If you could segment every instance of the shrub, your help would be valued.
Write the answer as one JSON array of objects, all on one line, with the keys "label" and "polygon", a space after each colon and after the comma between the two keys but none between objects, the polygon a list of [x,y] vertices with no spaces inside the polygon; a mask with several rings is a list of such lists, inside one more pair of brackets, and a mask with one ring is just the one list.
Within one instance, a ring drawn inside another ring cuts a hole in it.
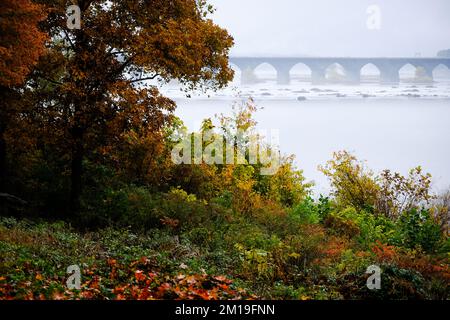
[{"label": "shrub", "polygon": [[118,189],[106,188],[101,196],[89,203],[85,204],[86,208],[80,218],[83,224],[92,227],[96,226],[115,225],[126,227],[130,226],[135,229],[144,231],[158,225],[160,220],[164,215],[159,209],[161,200],[159,196],[151,194],[147,188],[130,185],[122,187]]},{"label": "shrub", "polygon": [[332,230],[336,234],[345,236],[351,238],[358,236],[360,233],[360,229],[357,224],[357,223],[345,217],[338,214],[330,214],[325,218],[324,222],[324,226]]},{"label": "shrub", "polygon": [[277,202],[286,207],[291,207],[298,204],[309,196],[310,190],[313,184],[305,182],[305,178],[302,171],[296,169],[293,163],[294,159],[293,155],[288,157],[282,157],[280,160],[280,167],[274,175],[269,175],[263,176],[258,173],[255,178],[256,182],[254,189],[267,199]]},{"label": "shrub", "polygon": [[355,208],[359,211],[372,211],[375,206],[379,191],[379,187],[376,182],[373,172],[367,169],[364,163],[357,160],[356,157],[345,151],[333,153],[333,159],[327,162],[326,166],[319,166],[319,170],[329,178],[333,190],[333,194],[341,207],[351,206]]},{"label": "shrub", "polygon": [[381,275],[382,279],[381,290],[372,290],[367,296],[380,299],[388,299],[392,300],[405,299],[427,299],[427,294],[425,290],[425,280],[421,274],[415,270],[398,268],[398,266],[390,264],[384,264],[380,266],[382,271]]},{"label": "shrub", "polygon": [[[351,235],[351,227],[356,225],[356,226],[359,231],[354,230],[353,237],[366,248],[377,241],[386,242],[390,239],[392,239],[396,231],[395,223],[383,216],[376,216],[370,213],[363,211],[358,213],[355,208],[349,207],[345,209],[331,214],[327,220],[327,223],[330,224],[330,216],[341,220],[341,228],[350,228],[347,233],[347,237]],[[346,234],[345,232],[341,231],[341,234]],[[334,228],[337,228],[336,221]]]},{"label": "shrub", "polygon": [[450,228],[449,230],[450,224],[450,189],[444,192],[440,193],[433,201],[431,208],[431,214],[433,218],[440,226],[441,230],[444,235],[450,235]]},{"label": "shrub", "polygon": [[412,248],[419,247],[423,249],[427,252],[434,252],[437,250],[443,239],[439,224],[438,224],[432,219],[428,210],[421,210],[413,209],[404,213],[400,218],[399,225],[400,231],[403,237],[404,243],[407,247]]},{"label": "shrub", "polygon": [[404,212],[423,205],[429,204],[434,197],[430,194],[431,182],[431,174],[422,174],[422,169],[420,166],[410,170],[408,177],[404,177],[398,173],[392,173],[388,170],[384,170],[379,177],[380,191],[376,202],[377,211],[392,219],[396,219]]},{"label": "shrub", "polygon": [[411,170],[407,178],[398,173],[392,173],[388,170],[384,170],[378,177],[372,171],[368,170],[363,162],[357,160],[355,156],[345,151],[334,153],[332,160],[328,161],[326,165],[318,167],[330,180],[337,203],[341,207],[353,206],[357,211],[364,211],[372,213],[380,213],[391,219],[395,220],[404,212],[428,203],[435,197],[430,193],[431,181],[431,174],[422,174],[422,167],[417,167]]},{"label": "shrub", "polygon": [[317,223],[319,222],[321,218],[321,214],[319,210],[319,207],[315,204],[313,199],[311,197],[307,197],[307,198],[292,209],[291,214],[298,216],[300,221],[304,223],[311,223],[309,224]]}]

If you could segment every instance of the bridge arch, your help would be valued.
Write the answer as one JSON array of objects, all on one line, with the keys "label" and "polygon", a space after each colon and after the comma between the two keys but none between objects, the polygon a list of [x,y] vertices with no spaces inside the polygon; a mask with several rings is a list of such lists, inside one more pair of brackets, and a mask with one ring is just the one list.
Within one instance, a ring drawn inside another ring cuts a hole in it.
[{"label": "bridge arch", "polygon": [[289,70],[289,75],[290,79],[299,82],[310,82],[312,77],[312,68],[310,67],[306,64],[302,62],[299,62],[292,66]]},{"label": "bridge arch", "polygon": [[255,78],[255,82],[268,81],[270,82],[277,81],[278,74],[278,70],[275,66],[268,62],[263,62],[259,64],[253,69],[253,73]]},{"label": "bridge arch", "polygon": [[410,63],[406,63],[398,70],[400,82],[414,82],[416,77],[416,75],[417,67]]},{"label": "bridge arch", "polygon": [[375,64],[371,62],[369,62],[362,66],[360,70],[360,76],[361,82],[373,83],[374,82],[379,82],[381,77],[381,71],[379,67]]},{"label": "bridge arch", "polygon": [[237,65],[231,62],[229,64],[230,68],[234,71],[234,77],[231,83],[233,85],[240,85],[242,82],[242,72],[241,68]]},{"label": "bridge arch", "polygon": [[449,79],[450,77],[450,64],[448,65],[441,63],[439,64],[433,68],[432,73],[434,79]]},{"label": "bridge arch", "polygon": [[346,81],[346,77],[347,73],[343,65],[341,64],[336,62],[328,65],[325,69],[325,80],[326,82],[335,83],[342,82]]},{"label": "bridge arch", "polygon": [[[414,73],[418,70],[416,67],[420,67],[422,71],[429,79],[433,79],[433,71],[440,63],[450,68],[450,58],[424,58],[416,57],[394,58],[366,57],[362,58],[342,57],[287,57],[283,58],[277,57],[231,57],[230,61],[239,67],[242,72],[242,84],[249,84],[255,81],[246,81],[246,79],[257,80],[253,72],[256,67],[266,62],[272,66],[270,78],[274,79],[277,74],[277,83],[283,85],[288,84],[290,80],[290,70],[298,63],[303,63],[311,69],[311,82],[317,84],[321,84],[325,82],[325,69],[327,69],[327,78],[331,81],[330,65],[339,64],[337,72],[341,79],[345,73],[346,78],[345,81],[349,83],[359,83],[361,79],[361,70],[366,64],[371,63],[377,67],[380,72],[380,83],[387,85],[397,84],[400,82],[399,71],[402,75],[402,79],[406,76],[412,80],[416,81]],[[251,77],[246,77],[246,74],[251,75]],[[364,68],[362,72],[364,75]]]}]

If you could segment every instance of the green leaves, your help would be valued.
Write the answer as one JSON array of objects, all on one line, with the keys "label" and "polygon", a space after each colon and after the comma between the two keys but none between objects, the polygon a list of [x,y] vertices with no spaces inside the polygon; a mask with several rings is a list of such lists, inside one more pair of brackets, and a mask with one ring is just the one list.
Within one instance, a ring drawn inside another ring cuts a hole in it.
[{"label": "green leaves", "polygon": [[410,248],[420,248],[428,252],[434,252],[438,247],[443,242],[444,238],[441,232],[440,227],[435,221],[433,221],[428,210],[421,210],[413,209],[401,215],[399,223],[400,231],[403,237],[404,244]]}]

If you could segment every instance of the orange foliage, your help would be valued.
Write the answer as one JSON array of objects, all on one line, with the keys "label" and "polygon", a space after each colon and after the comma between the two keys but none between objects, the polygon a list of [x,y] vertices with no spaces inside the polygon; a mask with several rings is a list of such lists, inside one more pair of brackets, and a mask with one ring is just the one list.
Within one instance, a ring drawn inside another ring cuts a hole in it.
[{"label": "orange foliage", "polygon": [[161,223],[166,226],[172,229],[174,229],[178,228],[179,224],[180,223],[178,219],[172,219],[168,217],[164,217],[160,219]]},{"label": "orange foliage", "polygon": [[443,259],[434,258],[426,255],[420,252],[410,251],[406,251],[396,247],[387,245],[377,241],[376,245],[372,246],[372,251],[380,262],[395,264],[401,268],[406,269],[412,269],[418,271],[424,276],[442,278],[449,282],[450,279],[450,268],[448,262]]},{"label": "orange foliage", "polygon": [[[97,270],[93,268],[84,271],[82,278],[88,278],[81,286],[81,290],[67,290],[62,291],[57,289],[63,282],[53,278],[46,278],[38,272],[35,277],[44,286],[48,288],[55,287],[54,291],[45,293],[34,293],[27,283],[18,283],[13,286],[8,283],[9,279],[5,277],[0,277],[0,299],[18,299],[17,292],[22,292],[20,298],[32,300],[36,299],[40,300],[49,299],[59,300],[72,299],[99,299],[107,297],[111,299],[120,300],[180,299],[187,300],[198,299],[209,300],[232,299],[252,299],[257,297],[247,294],[244,289],[236,288],[230,280],[224,276],[215,276],[204,274],[179,274],[175,276],[160,273],[149,269],[149,261],[145,257],[128,265],[122,265],[113,259],[109,259],[108,263],[111,268],[111,274],[107,280],[97,274]],[[119,269],[130,276],[117,280],[116,274]]]},{"label": "orange foliage", "polygon": [[327,241],[323,246],[322,248],[322,252],[326,255],[333,258],[337,258],[341,256],[341,253],[349,247],[348,241],[344,239],[337,237],[333,237]]},{"label": "orange foliage", "polygon": [[391,246],[384,244],[377,240],[375,245],[372,247],[372,251],[380,261],[387,262],[395,262],[398,258],[395,246]]},{"label": "orange foliage", "polygon": [[171,121],[176,103],[160,94],[156,86],[150,85],[146,80],[157,79],[168,80],[176,79],[187,85],[187,89],[196,87],[217,89],[227,84],[233,78],[233,72],[228,64],[228,52],[234,41],[227,32],[207,18],[210,10],[203,2],[194,0],[157,1],[84,1],[80,6],[82,18],[81,29],[70,30],[66,26],[66,1],[41,0],[48,5],[51,13],[43,25],[48,33],[54,36],[49,44],[49,52],[34,74],[33,83],[37,116],[49,140],[60,149],[60,157],[68,160],[67,168],[70,172],[71,188],[70,207],[73,213],[80,210],[80,199],[83,189],[83,161],[88,157],[98,161],[110,161],[132,179],[148,178],[149,184],[162,179],[154,172],[167,166],[160,157],[163,152],[163,130]]},{"label": "orange foliage", "polygon": [[22,84],[29,73],[32,67],[36,64],[39,57],[44,51],[44,43],[47,37],[45,33],[41,32],[38,27],[38,23],[45,18],[43,7],[34,3],[29,0],[2,0],[0,3],[0,87],[14,87]]},{"label": "orange foliage", "polygon": [[17,115],[25,108],[17,88],[22,85],[33,66],[37,63],[38,59],[44,51],[44,43],[46,39],[46,34],[40,31],[37,24],[45,18],[43,7],[35,4],[29,0],[2,0],[0,3],[0,191],[6,188],[7,168],[6,162],[7,146],[6,132],[8,128],[17,126],[13,122],[18,118]]}]

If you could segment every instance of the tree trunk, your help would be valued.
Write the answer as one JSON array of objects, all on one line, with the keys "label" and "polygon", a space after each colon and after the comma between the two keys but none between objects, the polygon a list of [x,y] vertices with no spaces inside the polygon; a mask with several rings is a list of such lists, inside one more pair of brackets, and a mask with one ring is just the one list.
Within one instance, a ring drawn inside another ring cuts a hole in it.
[{"label": "tree trunk", "polygon": [[10,116],[9,114],[10,110],[8,107],[8,103],[11,103],[13,96],[13,91],[6,87],[0,85],[0,192],[6,192],[7,166],[6,156],[7,148],[5,138],[6,127]]},{"label": "tree trunk", "polygon": [[74,130],[73,138],[74,138],[72,149],[71,170],[71,184],[70,205],[70,209],[71,213],[75,215],[79,213],[80,209],[80,199],[82,191],[82,182],[83,168],[82,163],[84,154],[83,141],[83,136],[80,130]]},{"label": "tree trunk", "polygon": [[6,187],[7,170],[6,165],[6,142],[4,138],[4,128],[3,130],[1,123],[0,126],[0,192],[5,191]]}]

